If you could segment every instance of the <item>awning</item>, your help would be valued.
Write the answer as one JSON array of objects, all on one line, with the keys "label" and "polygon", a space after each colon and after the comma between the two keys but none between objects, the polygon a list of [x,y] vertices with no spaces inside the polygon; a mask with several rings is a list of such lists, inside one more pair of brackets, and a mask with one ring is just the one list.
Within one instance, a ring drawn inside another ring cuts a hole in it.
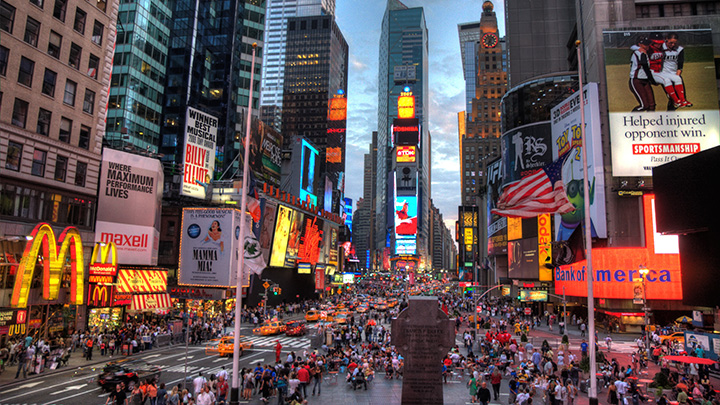
[{"label": "awning", "polygon": [[130,308],[130,311],[146,311],[170,308],[171,306],[171,301],[169,293],[160,293],[158,294],[141,294],[133,295]]}]

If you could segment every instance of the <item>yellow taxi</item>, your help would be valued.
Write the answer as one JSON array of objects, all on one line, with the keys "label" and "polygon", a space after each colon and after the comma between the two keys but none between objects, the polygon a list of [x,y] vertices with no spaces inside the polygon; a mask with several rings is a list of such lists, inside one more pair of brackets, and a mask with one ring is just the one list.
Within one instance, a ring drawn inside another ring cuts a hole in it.
[{"label": "yellow taxi", "polygon": [[684,332],[675,332],[669,335],[661,335],[660,337],[661,343],[664,343],[669,340],[673,342],[677,341],[681,343],[684,343],[685,339],[684,338]]},{"label": "yellow taxi", "polygon": [[339,324],[344,324],[348,323],[349,315],[348,311],[338,311],[333,317],[333,321],[338,323]]},{"label": "yellow taxi", "polygon": [[259,335],[263,336],[272,335],[283,333],[286,331],[286,326],[284,323],[277,320],[270,320],[272,321],[267,321],[263,323],[260,327],[253,329],[253,335]]},{"label": "yellow taxi", "polygon": [[319,320],[320,318],[320,314],[317,310],[313,309],[310,310],[305,313],[305,320],[308,322],[315,322]]},{"label": "yellow taxi", "polygon": [[345,303],[341,302],[342,303],[338,303],[336,307],[338,309],[344,309],[346,307]]},{"label": "yellow taxi", "polygon": [[390,299],[389,301],[388,299],[387,305],[389,308],[393,308],[399,304],[397,303],[399,303],[397,299]]},{"label": "yellow taxi", "polygon": [[[235,340],[233,336],[225,336],[219,340],[217,348],[218,353],[220,357],[228,356],[232,356],[234,351],[234,342]],[[240,355],[242,355],[244,350],[252,348],[253,344],[250,340],[244,340],[241,336],[240,341]]]},{"label": "yellow taxi", "polygon": [[368,307],[364,304],[357,307],[355,308],[356,312],[361,313],[366,313],[368,311]]}]

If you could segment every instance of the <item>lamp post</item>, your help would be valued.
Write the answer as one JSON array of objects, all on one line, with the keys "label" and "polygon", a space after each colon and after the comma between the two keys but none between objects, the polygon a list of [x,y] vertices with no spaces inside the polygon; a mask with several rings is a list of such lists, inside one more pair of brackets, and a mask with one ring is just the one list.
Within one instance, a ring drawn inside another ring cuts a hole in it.
[{"label": "lamp post", "polygon": [[405,283],[405,289],[406,301],[408,304],[409,306],[409,265],[405,265],[405,273],[404,277]]},{"label": "lamp post", "polygon": [[650,356],[649,355],[650,350],[649,335],[649,320],[647,296],[646,292],[647,286],[646,281],[646,277],[649,272],[649,269],[643,265],[639,265],[639,272],[641,276],[643,287],[643,306],[645,321],[645,337],[646,355]]}]

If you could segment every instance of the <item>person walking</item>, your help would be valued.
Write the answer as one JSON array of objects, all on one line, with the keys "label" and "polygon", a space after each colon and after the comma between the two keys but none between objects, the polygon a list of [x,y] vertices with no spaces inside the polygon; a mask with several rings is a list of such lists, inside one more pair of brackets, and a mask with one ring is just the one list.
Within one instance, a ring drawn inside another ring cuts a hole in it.
[{"label": "person walking", "polygon": [[496,366],[491,375],[491,384],[493,388],[493,392],[494,400],[497,401],[499,400],[500,392],[500,388],[502,380],[502,374]]},{"label": "person walking", "polygon": [[322,381],[323,373],[322,367],[318,364],[316,363],[313,369],[312,377],[313,383],[312,394],[314,397],[316,388],[317,388],[317,395],[320,396],[321,392],[321,385]]},{"label": "person walking", "polygon": [[477,391],[477,400],[483,405],[488,405],[491,399],[491,395],[490,391],[487,387],[487,383],[486,382],[482,382],[480,387]]}]

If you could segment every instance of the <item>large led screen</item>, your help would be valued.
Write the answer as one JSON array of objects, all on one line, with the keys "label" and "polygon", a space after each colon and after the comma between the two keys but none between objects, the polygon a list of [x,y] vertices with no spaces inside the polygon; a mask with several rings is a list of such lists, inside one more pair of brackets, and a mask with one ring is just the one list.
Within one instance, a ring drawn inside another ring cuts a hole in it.
[{"label": "large led screen", "polygon": [[317,174],[318,174],[319,153],[317,149],[310,145],[304,138],[302,141],[302,160],[300,178],[301,182],[300,187],[300,200],[308,202],[317,205],[317,196],[320,190],[320,186]]},{"label": "large led screen", "polygon": [[276,221],[270,260],[270,267],[284,267],[286,254],[292,221],[293,221],[294,211],[291,209],[281,205],[277,209],[277,221]]},{"label": "large led screen", "polygon": [[411,255],[416,253],[417,221],[417,197],[412,196],[406,197],[397,197],[395,200],[395,228],[396,254],[409,254]]},{"label": "large led screen", "polygon": [[717,81],[711,29],[665,30],[603,31],[608,108],[611,139],[613,176],[651,176],[653,167],[720,145],[720,116],[718,110]]}]

